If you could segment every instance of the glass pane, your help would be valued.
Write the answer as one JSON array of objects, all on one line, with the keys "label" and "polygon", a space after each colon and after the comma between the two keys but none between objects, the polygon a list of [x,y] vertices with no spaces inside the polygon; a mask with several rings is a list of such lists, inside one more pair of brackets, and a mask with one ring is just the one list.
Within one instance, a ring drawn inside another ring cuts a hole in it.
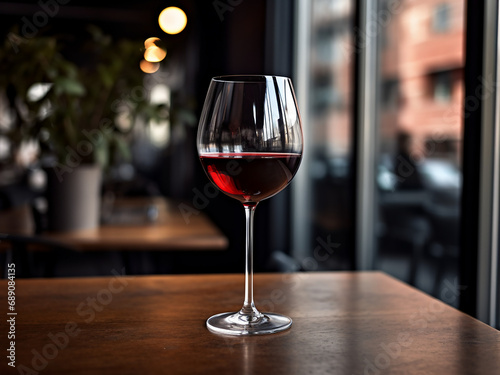
[{"label": "glass pane", "polygon": [[376,258],[376,267],[414,285],[452,305],[457,306],[460,292],[458,266],[461,176],[461,99],[463,95],[464,35],[464,0],[435,1],[431,0],[396,2],[388,0],[380,0],[378,12],[384,23],[379,36],[379,127],[377,185],[378,190],[377,219],[378,252]]},{"label": "glass pane", "polygon": [[[498,244],[497,253],[497,266],[496,283],[497,287],[496,306],[496,329],[500,329],[500,243]],[[500,221],[498,224],[498,231],[500,234]]]},{"label": "glass pane", "polygon": [[310,7],[310,34],[308,83],[308,107],[309,118],[303,119],[308,135],[308,157],[302,169],[307,172],[308,191],[300,192],[300,199],[308,199],[308,210],[306,250],[300,254],[295,254],[303,269],[312,271],[317,270],[350,269],[352,265],[350,258],[353,253],[352,235],[353,231],[353,209],[354,190],[352,169],[353,165],[352,96],[353,80],[352,80],[354,56],[352,37],[354,8],[352,0],[315,0],[308,3]]}]

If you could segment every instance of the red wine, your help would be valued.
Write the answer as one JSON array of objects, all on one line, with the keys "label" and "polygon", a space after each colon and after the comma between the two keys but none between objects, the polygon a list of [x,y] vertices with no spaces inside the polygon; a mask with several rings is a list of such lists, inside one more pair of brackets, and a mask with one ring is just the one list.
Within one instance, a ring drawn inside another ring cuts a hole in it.
[{"label": "red wine", "polygon": [[287,186],[295,174],[300,164],[301,155],[293,153],[208,153],[200,156],[200,159],[204,168],[212,182],[222,191],[226,194],[244,203],[255,203],[272,196],[276,194]]}]

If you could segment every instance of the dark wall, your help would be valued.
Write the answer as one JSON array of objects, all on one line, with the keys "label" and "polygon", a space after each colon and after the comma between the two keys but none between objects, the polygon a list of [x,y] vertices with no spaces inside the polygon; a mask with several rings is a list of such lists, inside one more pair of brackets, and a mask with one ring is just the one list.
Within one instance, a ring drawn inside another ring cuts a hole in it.
[{"label": "dark wall", "polygon": [[[211,77],[219,75],[242,74],[265,74],[266,2],[262,0],[255,1],[243,1],[231,10],[217,12],[213,6],[212,2],[200,2],[198,10],[202,16],[199,24],[202,30],[198,33],[199,41],[200,55],[198,77],[198,99],[200,112]],[[223,272],[242,272],[244,264],[245,228],[243,207],[239,202],[220,193],[217,197],[209,200],[209,204],[204,210],[229,239],[230,245],[228,251],[199,258],[203,262],[213,264],[212,270]],[[255,217],[256,223],[255,234],[256,238],[263,239],[267,231],[265,227],[266,209],[267,204],[264,200],[257,209]],[[195,167],[197,179],[196,187],[199,191],[203,191],[209,182],[199,163]],[[256,268],[265,263],[265,256],[260,255],[269,251],[256,243],[255,250]],[[200,271],[203,271],[204,264],[200,264]],[[262,257],[262,262],[257,261]]]},{"label": "dark wall", "polygon": [[[93,24],[117,38],[128,38],[140,40],[153,36],[161,37],[168,49],[166,70],[175,66],[175,74],[182,74],[183,85],[178,91],[179,105],[189,105],[198,118],[212,76],[234,74],[282,74],[291,68],[291,64],[284,69],[276,67],[268,58],[276,43],[284,45],[269,36],[275,31],[274,24],[270,20],[284,15],[272,6],[275,2],[262,0],[242,1],[208,1],[178,0],[172,1],[146,0],[139,2],[93,1],[74,0],[53,10],[45,25],[37,28],[36,35],[49,34],[63,35],[77,47],[83,37],[86,25]],[[186,127],[182,140],[160,152],[151,153],[151,166],[141,171],[144,177],[155,182],[163,194],[182,200],[193,205],[196,197],[195,190],[203,192],[209,182],[201,168],[196,151],[196,125]],[[245,238],[243,209],[240,203],[220,193],[202,209],[229,238],[229,251],[172,255],[177,266],[172,272],[239,272],[243,271]],[[21,33],[32,23],[37,13],[44,11],[37,1],[0,2],[0,29],[4,36],[16,23]],[[256,215],[255,269],[264,269],[270,250],[269,239],[276,224],[270,222],[270,205],[267,200],[259,204]],[[188,18],[187,28],[180,34],[171,36],[162,33],[157,23],[158,14],[164,8],[173,5],[178,6],[185,10]],[[287,210],[283,209],[283,221],[287,220]],[[291,43],[293,35],[285,33],[290,39],[286,43]],[[290,19],[286,26],[291,27]],[[72,53],[70,44],[68,53]]]}]

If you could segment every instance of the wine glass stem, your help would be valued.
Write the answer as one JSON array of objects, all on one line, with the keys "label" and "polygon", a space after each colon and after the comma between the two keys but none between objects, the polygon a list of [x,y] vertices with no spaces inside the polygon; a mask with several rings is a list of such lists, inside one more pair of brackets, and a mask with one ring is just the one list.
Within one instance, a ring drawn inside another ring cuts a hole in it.
[{"label": "wine glass stem", "polygon": [[246,239],[245,244],[246,250],[245,273],[245,299],[241,313],[247,315],[252,315],[259,314],[255,307],[253,297],[253,224],[255,208],[257,204],[249,205],[251,204],[244,204],[246,223]]}]

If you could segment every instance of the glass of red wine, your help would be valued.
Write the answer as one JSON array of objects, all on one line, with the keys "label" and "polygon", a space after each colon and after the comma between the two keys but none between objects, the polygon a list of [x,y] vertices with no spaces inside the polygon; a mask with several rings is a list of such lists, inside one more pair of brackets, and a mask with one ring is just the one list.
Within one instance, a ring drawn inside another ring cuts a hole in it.
[{"label": "glass of red wine", "polygon": [[200,120],[197,137],[197,148],[202,165],[210,180],[225,194],[240,201],[244,206],[246,221],[246,243],[245,294],[243,306],[240,311],[217,314],[209,318],[206,323],[209,330],[213,332],[234,335],[247,335],[275,333],[288,329],[293,322],[289,317],[274,313],[261,313],[256,309],[253,298],[253,219],[256,206],[260,201],[276,194],[288,185],[299,168],[303,149],[303,139],[301,121],[291,80],[285,77],[259,75],[261,76],[223,76],[213,78],[209,87]]}]

